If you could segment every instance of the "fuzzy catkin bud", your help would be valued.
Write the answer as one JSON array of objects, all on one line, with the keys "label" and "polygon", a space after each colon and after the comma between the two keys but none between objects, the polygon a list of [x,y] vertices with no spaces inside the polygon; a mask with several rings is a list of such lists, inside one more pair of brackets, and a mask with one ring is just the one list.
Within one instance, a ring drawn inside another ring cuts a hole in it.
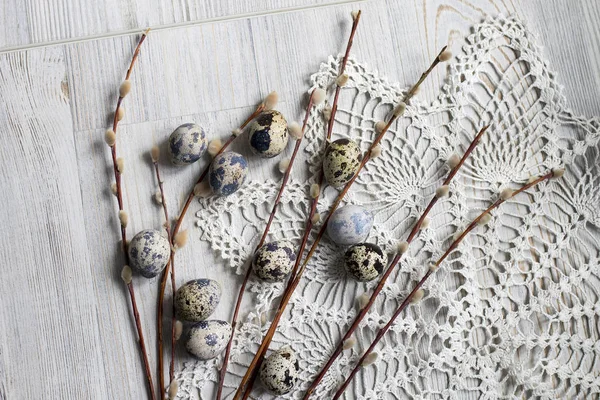
[{"label": "fuzzy catkin bud", "polygon": [[315,213],[311,219],[311,221],[313,225],[318,223],[321,219],[321,217],[320,213]]},{"label": "fuzzy catkin bud", "polygon": [[453,154],[448,158],[447,163],[451,169],[453,169],[458,166],[458,165],[460,162],[460,158],[457,154]]},{"label": "fuzzy catkin bud", "polygon": [[131,88],[131,81],[129,80],[124,80],[121,84],[119,90],[120,97],[124,98],[130,92]]},{"label": "fuzzy catkin bud", "polygon": [[174,337],[177,342],[181,337],[183,332],[183,324],[180,320],[176,320],[175,322],[174,333],[175,331]]},{"label": "fuzzy catkin bud", "polygon": [[117,120],[120,121],[124,118],[125,112],[125,110],[123,106],[122,105],[118,108],[117,113]]},{"label": "fuzzy catkin bud", "polygon": [[120,174],[123,174],[124,170],[124,159],[122,158],[117,158],[116,162],[117,166],[117,169]]},{"label": "fuzzy catkin bud", "polygon": [[513,190],[509,188],[504,188],[500,193],[500,198],[505,201],[509,199],[513,196],[514,192]]},{"label": "fuzzy catkin bud", "polygon": [[324,89],[320,88],[316,88],[312,93],[312,100],[314,105],[318,105],[324,101],[326,96],[326,93]]},{"label": "fuzzy catkin bud", "polygon": [[382,152],[382,147],[378,144],[371,149],[370,156],[372,158],[376,158],[380,156]]},{"label": "fuzzy catkin bud", "polygon": [[331,119],[332,113],[332,108],[328,105],[323,108],[323,116],[325,120],[325,121],[329,121]]},{"label": "fuzzy catkin bud", "polygon": [[410,301],[411,304],[415,304],[422,300],[425,294],[424,290],[422,289],[418,289],[411,298]]},{"label": "fuzzy catkin bud", "polygon": [[343,341],[343,350],[348,350],[352,348],[356,344],[356,340],[354,336],[350,336],[349,338]]},{"label": "fuzzy catkin bud", "polygon": [[387,125],[388,124],[384,121],[378,121],[375,125],[375,129],[377,132],[378,133],[382,133]]},{"label": "fuzzy catkin bud", "polygon": [[355,10],[351,12],[351,17],[352,15],[353,20],[356,20],[357,16],[358,17],[360,10]]},{"label": "fuzzy catkin bud", "polygon": [[211,140],[208,147],[208,153],[213,157],[220,151],[222,147],[222,143],[220,139],[216,138],[216,139]]},{"label": "fuzzy catkin bud", "polygon": [[242,131],[240,128],[236,128],[234,129],[233,129],[231,133],[232,133],[232,135],[236,137],[240,135]]},{"label": "fuzzy catkin bud", "polygon": [[438,56],[438,60],[441,62],[445,62],[451,59],[452,58],[452,54],[449,50],[445,50]]},{"label": "fuzzy catkin bud", "polygon": [[106,142],[108,146],[113,147],[116,142],[116,136],[115,132],[111,129],[107,129],[105,133],[105,142]]},{"label": "fuzzy catkin bud", "polygon": [[126,211],[122,210],[120,210],[119,213],[119,219],[121,226],[125,228],[128,224],[128,215]]},{"label": "fuzzy catkin bud", "polygon": [[554,168],[556,169],[552,169],[552,177],[555,178],[559,178],[563,176],[565,172],[565,169],[563,168]]},{"label": "fuzzy catkin bud", "polygon": [[116,183],[112,183],[111,186],[111,193],[116,196],[118,192],[117,184]]},{"label": "fuzzy catkin bud", "polygon": [[344,87],[347,83],[349,79],[349,75],[346,73],[343,74],[337,77],[336,82],[337,85],[341,87]]},{"label": "fuzzy catkin bud", "polygon": [[439,198],[448,196],[449,192],[449,187],[448,185],[444,185],[436,189],[436,197]]},{"label": "fuzzy catkin bud", "polygon": [[430,262],[428,265],[429,270],[432,272],[434,272],[438,270],[439,269],[439,265],[435,262]]},{"label": "fuzzy catkin bud", "polygon": [[289,124],[289,128],[288,129],[290,134],[294,139],[299,140],[302,138],[303,134],[301,126],[296,122],[294,121]]},{"label": "fuzzy catkin bud", "polygon": [[187,243],[188,239],[188,231],[186,228],[186,230],[179,232],[174,236],[173,241],[173,245],[175,249],[180,249],[184,247]]},{"label": "fuzzy catkin bud", "polygon": [[400,102],[396,107],[393,112],[393,115],[397,118],[404,114],[404,113],[406,109],[406,105],[404,102]]},{"label": "fuzzy catkin bud", "polygon": [[429,227],[430,223],[430,219],[427,217],[425,217],[422,221],[420,228],[421,230],[426,229]]},{"label": "fuzzy catkin bud", "polygon": [[378,358],[378,353],[376,352],[371,352],[365,357],[361,364],[361,367],[365,367],[369,366],[375,362]]},{"label": "fuzzy catkin bud", "polygon": [[207,181],[203,181],[195,185],[193,191],[195,196],[201,198],[206,197],[211,193],[211,189]]},{"label": "fuzzy catkin bud", "polygon": [[484,213],[478,221],[478,225],[485,225],[489,223],[491,221],[492,217],[489,213]]},{"label": "fuzzy catkin bud", "polygon": [[282,174],[286,172],[289,167],[290,163],[291,162],[289,158],[285,158],[281,160],[280,160],[278,164],[278,168],[279,170]]},{"label": "fuzzy catkin bud", "polygon": [[527,182],[528,184],[532,183],[538,179],[540,177],[536,176],[530,176]]},{"label": "fuzzy catkin bud", "polygon": [[155,145],[151,148],[150,155],[151,153],[151,158],[154,163],[158,162],[160,158],[160,148],[156,145]]},{"label": "fuzzy catkin bud", "polygon": [[408,242],[404,241],[397,244],[396,249],[397,252],[402,255],[403,254],[407,251],[409,245]]},{"label": "fuzzy catkin bud", "polygon": [[264,101],[263,103],[264,107],[268,110],[273,109],[276,105],[278,101],[278,94],[276,91],[272,91],[266,96]]},{"label": "fuzzy catkin bud", "polygon": [[313,183],[310,188],[310,196],[314,199],[315,199],[319,196],[320,192],[320,188],[319,184],[315,183]]},{"label": "fuzzy catkin bud", "polygon": [[177,397],[178,389],[179,386],[177,381],[175,380],[174,380],[169,384],[168,393],[167,391],[168,397],[171,400],[172,400],[176,398]]},{"label": "fuzzy catkin bud", "polygon": [[357,300],[358,304],[360,310],[364,309],[368,303],[370,299],[370,297],[365,293],[364,293],[360,295]]},{"label": "fuzzy catkin bud", "polygon": [[161,204],[163,203],[163,199],[162,194],[159,189],[158,191],[156,191],[153,197],[157,204]]},{"label": "fuzzy catkin bud", "polygon": [[131,283],[132,279],[132,270],[128,265],[124,265],[121,272],[121,277],[125,284],[129,285]]}]

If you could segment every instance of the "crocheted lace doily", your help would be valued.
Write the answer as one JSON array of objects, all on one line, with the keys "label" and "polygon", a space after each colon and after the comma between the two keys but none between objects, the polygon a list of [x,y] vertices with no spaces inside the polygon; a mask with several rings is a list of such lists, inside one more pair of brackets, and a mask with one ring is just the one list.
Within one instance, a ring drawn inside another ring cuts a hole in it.
[{"label": "crocheted lace doily", "polygon": [[[346,392],[346,399],[457,398],[591,398],[600,393],[598,374],[600,315],[600,120],[573,115],[553,74],[527,26],[514,17],[497,17],[476,26],[448,71],[448,79],[431,105],[415,99],[385,137],[382,156],[370,161],[355,183],[346,201],[375,211],[375,223],[369,239],[392,253],[394,244],[403,239],[447,173],[444,162],[453,152],[461,155],[481,125],[492,125],[451,185],[451,195],[432,209],[430,227],[420,233],[360,328],[354,350],[344,352],[319,387],[313,398],[326,399],[342,382],[357,358],[426,269],[428,260],[441,256],[457,230],[461,230],[506,187],[515,187],[550,168],[566,165],[565,177],[539,185],[498,208],[491,223],[472,232],[425,285],[426,297],[403,314],[380,344],[378,362],[360,372]],[[283,398],[298,398],[330,355],[356,313],[356,297],[374,287],[348,278],[339,260],[344,251],[325,238],[308,268],[270,348],[290,344],[301,360],[301,381],[296,391]],[[272,181],[251,181],[232,196],[202,200],[197,217],[203,240],[239,274],[243,274],[281,181],[275,173]],[[376,135],[374,127],[404,96],[406,89],[392,83],[364,64],[350,58],[347,69],[350,80],[342,92],[333,138],[350,137],[365,150]],[[269,238],[300,239],[309,203],[306,163],[314,178],[320,165],[325,129],[322,108],[312,112],[306,134],[303,158],[299,159]],[[253,304],[236,332],[225,392],[234,390],[267,328],[283,284],[266,284],[252,279],[245,302]],[[179,398],[212,398],[219,359],[208,362],[187,362],[176,375],[180,385]],[[311,78],[314,87],[333,89],[341,57],[330,57]],[[318,209],[325,214],[337,192],[328,187]],[[258,383],[252,395],[256,398],[272,398]]]}]

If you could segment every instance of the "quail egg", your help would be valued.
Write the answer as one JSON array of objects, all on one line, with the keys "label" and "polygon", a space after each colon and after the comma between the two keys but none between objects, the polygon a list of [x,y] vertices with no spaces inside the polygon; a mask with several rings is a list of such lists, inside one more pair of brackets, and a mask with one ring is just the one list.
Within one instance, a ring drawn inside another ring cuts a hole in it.
[{"label": "quail egg", "polygon": [[335,188],[341,188],[352,178],[358,169],[360,163],[361,157],[360,149],[356,143],[348,139],[339,139],[331,143],[327,147],[323,161],[323,167],[324,175],[328,183]]},{"label": "quail egg", "polygon": [[219,303],[222,291],[219,283],[210,279],[197,279],[189,281],[177,290],[174,300],[176,311],[179,319],[187,321],[196,322],[207,319],[214,311]]},{"label": "quail egg", "polygon": [[255,253],[252,266],[255,273],[259,278],[270,282],[281,281],[287,276],[292,269],[296,260],[296,255],[292,243],[286,240],[280,240],[265,244],[258,249]]},{"label": "quail egg", "polygon": [[347,272],[360,281],[371,281],[380,275],[384,268],[387,258],[386,256],[379,246],[369,243],[361,243],[351,246],[346,252],[344,256],[344,262]]},{"label": "quail egg", "polygon": [[226,347],[232,334],[232,326],[227,322],[219,320],[209,320],[207,321],[201,321],[193,325],[190,329],[186,343],[186,348],[189,353],[201,360],[208,360],[213,358],[220,354]]},{"label": "quail egg", "polygon": [[209,169],[209,184],[213,191],[219,195],[226,196],[234,193],[244,184],[248,169],[248,164],[246,159],[240,154],[233,152],[224,152],[214,158]]},{"label": "quail egg", "polygon": [[272,393],[278,395],[282,395],[291,391],[297,383],[300,371],[299,363],[295,352],[288,346],[284,346],[270,355],[261,365],[259,375],[264,386]]},{"label": "quail egg", "polygon": [[208,144],[205,130],[200,126],[194,123],[187,123],[180,126],[173,131],[169,138],[169,144],[168,148],[172,163],[179,166],[191,164],[199,160],[206,151]]},{"label": "quail egg", "polygon": [[280,112],[273,110],[268,110],[263,112],[250,124],[248,137],[250,146],[254,154],[264,158],[271,158],[281,153],[286,148],[288,141],[288,133],[287,122]]},{"label": "quail egg", "polygon": [[171,249],[169,240],[157,230],[149,229],[143,230],[135,235],[131,240],[128,246],[128,254],[131,268],[142,275],[143,277],[150,278],[154,277],[165,268],[170,256]]},{"label": "quail egg", "polygon": [[342,245],[350,245],[359,243],[365,240],[368,236],[373,224],[373,217],[372,213],[359,206],[353,205],[347,205],[336,210],[332,215],[327,226],[327,231],[330,238],[336,243]]}]

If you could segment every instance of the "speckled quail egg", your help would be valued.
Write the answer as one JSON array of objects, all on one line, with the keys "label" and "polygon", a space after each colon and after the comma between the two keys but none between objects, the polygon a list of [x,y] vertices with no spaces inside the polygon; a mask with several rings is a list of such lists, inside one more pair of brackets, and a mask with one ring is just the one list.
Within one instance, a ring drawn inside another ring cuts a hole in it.
[{"label": "speckled quail egg", "polygon": [[332,215],[327,226],[327,231],[330,238],[336,243],[342,245],[350,245],[359,243],[365,240],[368,236],[373,224],[373,217],[372,213],[359,206],[353,205],[347,205],[336,210]]},{"label": "speckled quail egg", "polygon": [[150,229],[143,230],[135,235],[131,240],[128,246],[128,254],[131,268],[140,274],[144,277],[149,278],[155,277],[159,273],[165,268],[170,256],[171,249],[169,240],[157,230]]},{"label": "speckled quail egg", "polygon": [[273,110],[268,110],[261,113],[249,126],[249,132],[248,137],[250,146],[254,154],[264,158],[268,158],[273,157],[281,153],[286,148],[288,141],[288,133],[287,122],[280,112]]},{"label": "speckled quail egg", "polygon": [[272,393],[278,395],[282,395],[291,391],[298,381],[300,370],[298,359],[294,351],[288,346],[284,346],[270,355],[262,364],[260,368],[260,378],[264,386]]},{"label": "speckled quail egg", "polygon": [[245,181],[248,169],[248,165],[247,161],[242,155],[235,152],[224,152],[214,158],[209,169],[209,182],[210,186],[215,193],[219,195],[226,196],[234,193],[242,186]]},{"label": "speckled quail egg", "polygon": [[220,354],[226,347],[232,333],[231,325],[227,322],[219,320],[208,320],[199,322],[193,325],[190,329],[186,343],[186,348],[189,353],[201,360],[208,360],[213,358]]},{"label": "speckled quail egg", "polygon": [[361,157],[360,149],[356,143],[348,139],[339,139],[331,143],[327,147],[323,161],[323,167],[324,175],[328,183],[335,188],[341,188],[352,178],[358,169],[360,163]]},{"label": "speckled quail egg", "polygon": [[199,160],[206,151],[208,144],[205,130],[200,126],[194,123],[187,123],[180,126],[173,131],[169,138],[169,144],[168,148],[172,163],[179,166],[191,164]]},{"label": "speckled quail egg", "polygon": [[286,240],[280,240],[265,244],[258,249],[255,253],[252,266],[255,274],[261,279],[272,282],[281,281],[287,276],[292,269],[296,260],[296,255],[292,243]]},{"label": "speckled quail egg", "polygon": [[178,318],[182,320],[194,322],[205,320],[213,313],[220,301],[222,289],[219,283],[210,279],[197,279],[189,281],[177,290],[174,300],[176,310]]},{"label": "speckled quail egg", "polygon": [[351,246],[346,252],[344,256],[344,262],[347,272],[360,281],[371,281],[380,275],[384,268],[387,258],[386,256],[379,246],[369,243],[361,243]]}]

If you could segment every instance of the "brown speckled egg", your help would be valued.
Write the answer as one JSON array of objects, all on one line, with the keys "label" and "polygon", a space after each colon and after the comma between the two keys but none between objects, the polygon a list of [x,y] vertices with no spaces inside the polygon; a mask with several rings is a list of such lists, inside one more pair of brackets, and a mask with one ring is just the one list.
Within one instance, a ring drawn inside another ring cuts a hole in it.
[{"label": "brown speckled egg", "polygon": [[254,154],[264,158],[271,158],[281,153],[286,148],[288,141],[288,133],[287,122],[280,112],[273,110],[268,110],[261,113],[249,126],[249,131],[248,138],[250,146]]},{"label": "brown speckled egg", "polygon": [[291,391],[297,383],[300,371],[299,363],[295,352],[288,346],[284,346],[270,355],[263,363],[260,368],[260,378],[264,386],[272,393],[278,395],[282,395]]},{"label": "brown speckled egg", "polygon": [[341,188],[352,178],[358,169],[360,163],[361,157],[360,149],[356,143],[346,138],[337,140],[328,145],[326,150],[323,162],[323,169],[325,178],[330,185],[336,188]]},{"label": "brown speckled egg", "polygon": [[265,244],[257,250],[254,256],[252,267],[255,274],[261,279],[272,282],[281,281],[287,276],[292,269],[296,260],[296,254],[292,243],[286,240],[280,240]]},{"label": "brown speckled egg", "polygon": [[349,248],[344,255],[344,261],[347,272],[360,281],[371,281],[377,277],[382,273],[386,263],[387,258],[386,256],[379,246],[369,243],[360,243]]},{"label": "brown speckled egg", "polygon": [[196,322],[205,320],[213,313],[219,303],[222,291],[219,283],[210,279],[197,279],[189,281],[177,290],[174,300],[176,310],[178,318],[185,321]]},{"label": "brown speckled egg", "polygon": [[232,326],[227,322],[219,320],[208,320],[199,322],[192,326],[188,334],[188,338],[186,342],[186,348],[189,353],[201,360],[208,360],[214,358],[224,350],[228,343],[232,333]]},{"label": "brown speckled egg", "polygon": [[164,269],[169,259],[171,249],[169,240],[158,231],[153,229],[148,229],[140,232],[132,238],[128,246],[128,252],[131,268],[146,278],[150,278],[154,277]]}]

